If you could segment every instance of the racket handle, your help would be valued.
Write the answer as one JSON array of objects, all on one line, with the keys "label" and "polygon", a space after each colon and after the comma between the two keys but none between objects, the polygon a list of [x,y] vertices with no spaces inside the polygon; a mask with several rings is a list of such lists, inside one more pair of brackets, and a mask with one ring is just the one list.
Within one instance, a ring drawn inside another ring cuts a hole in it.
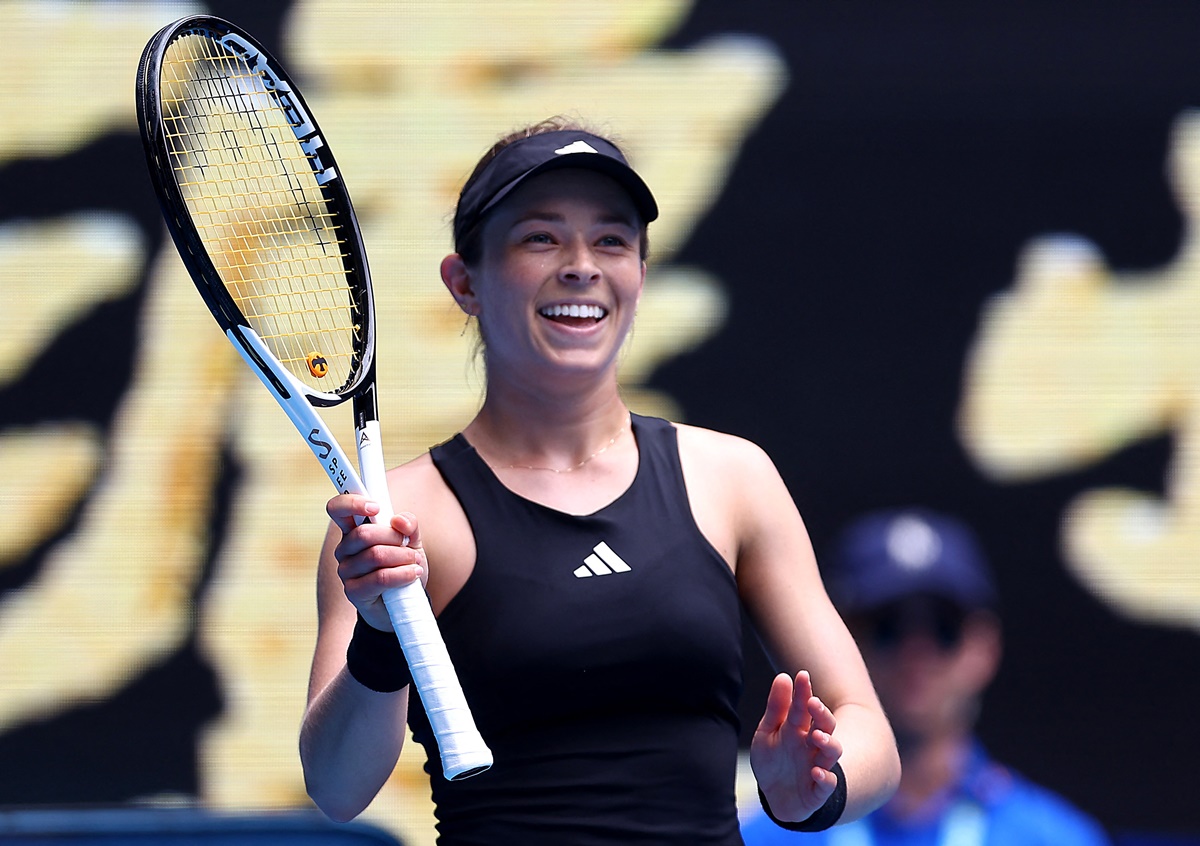
[{"label": "racket handle", "polygon": [[[417,581],[405,587],[384,592],[383,598],[438,744],[445,776],[449,780],[466,778],[491,768],[493,757],[478,731],[421,583]],[[394,514],[388,490],[379,423],[373,416],[360,422],[356,435],[361,477],[304,395],[304,387],[284,368],[266,374],[261,363],[273,358],[259,336],[248,327],[234,326],[226,332],[235,348],[283,408],[323,466],[338,491],[370,496],[381,508],[372,520],[386,523]]]},{"label": "racket handle", "polygon": [[[422,584],[417,581],[404,587],[385,591],[382,597],[438,744],[444,775],[449,780],[463,779],[489,769],[494,759],[477,728]],[[380,512],[372,519],[378,522],[388,521],[393,514],[382,455],[382,441],[377,420],[369,419],[361,422],[356,432],[359,460],[365,486],[380,507]]]},{"label": "racket handle", "polygon": [[383,599],[403,650],[423,705],[438,743],[444,775],[448,780],[460,780],[487,770],[493,764],[493,757],[476,726],[422,586],[418,581],[401,588],[394,588],[384,592]]}]

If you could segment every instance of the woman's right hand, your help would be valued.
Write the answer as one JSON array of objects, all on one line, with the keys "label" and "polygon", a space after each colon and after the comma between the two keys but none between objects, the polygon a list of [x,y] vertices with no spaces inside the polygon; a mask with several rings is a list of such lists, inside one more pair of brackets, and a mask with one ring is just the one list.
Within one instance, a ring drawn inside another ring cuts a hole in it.
[{"label": "woman's right hand", "polygon": [[369,625],[387,632],[392,628],[382,597],[384,590],[403,587],[427,576],[427,560],[422,545],[416,516],[407,512],[394,515],[388,524],[363,521],[378,514],[379,506],[368,498],[354,494],[340,494],[327,501],[327,513],[343,535],[334,549],[338,574],[347,597]]}]

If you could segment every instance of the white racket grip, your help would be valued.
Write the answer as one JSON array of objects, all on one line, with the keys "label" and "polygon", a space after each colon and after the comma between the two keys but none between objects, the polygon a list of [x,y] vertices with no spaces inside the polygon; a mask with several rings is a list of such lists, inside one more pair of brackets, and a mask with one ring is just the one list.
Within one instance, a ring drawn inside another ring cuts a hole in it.
[{"label": "white racket grip", "polygon": [[[444,775],[449,780],[463,779],[484,771],[492,765],[493,757],[477,728],[422,584],[418,581],[406,586],[385,591],[382,597],[438,744]],[[383,459],[381,434],[378,421],[366,420],[356,431],[359,463],[363,481],[370,495],[380,506],[380,513],[373,519],[380,523],[389,520],[393,513]]]},{"label": "white racket grip", "polygon": [[487,770],[493,764],[493,756],[477,728],[424,591],[419,581],[401,588],[394,588],[384,592],[383,598],[420,695],[421,700],[438,743],[444,776],[450,780],[463,779]]}]

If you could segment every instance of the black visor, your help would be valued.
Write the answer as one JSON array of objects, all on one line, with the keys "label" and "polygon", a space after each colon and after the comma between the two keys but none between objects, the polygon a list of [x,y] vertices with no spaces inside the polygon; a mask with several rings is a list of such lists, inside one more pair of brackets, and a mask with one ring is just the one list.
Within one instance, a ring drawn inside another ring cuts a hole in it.
[{"label": "black visor", "polygon": [[527,179],[555,168],[583,168],[606,174],[619,183],[629,194],[643,223],[649,223],[658,217],[658,207],[650,189],[629,165],[622,153],[611,143],[597,136],[582,131],[562,130],[530,136],[514,142],[503,148],[462,195],[459,201],[454,234],[456,244],[494,207]]}]

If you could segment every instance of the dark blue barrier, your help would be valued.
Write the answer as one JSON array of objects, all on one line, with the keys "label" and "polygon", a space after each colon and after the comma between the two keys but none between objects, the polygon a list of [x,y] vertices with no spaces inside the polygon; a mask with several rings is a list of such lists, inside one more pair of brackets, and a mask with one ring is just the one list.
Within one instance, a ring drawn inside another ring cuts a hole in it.
[{"label": "dark blue barrier", "polygon": [[336,824],[315,812],[288,812],[241,815],[226,815],[190,810],[162,809],[106,809],[102,810],[48,810],[0,812],[0,845],[7,846],[115,846],[122,843],[131,846],[402,846],[401,841],[386,831],[364,823]]}]

